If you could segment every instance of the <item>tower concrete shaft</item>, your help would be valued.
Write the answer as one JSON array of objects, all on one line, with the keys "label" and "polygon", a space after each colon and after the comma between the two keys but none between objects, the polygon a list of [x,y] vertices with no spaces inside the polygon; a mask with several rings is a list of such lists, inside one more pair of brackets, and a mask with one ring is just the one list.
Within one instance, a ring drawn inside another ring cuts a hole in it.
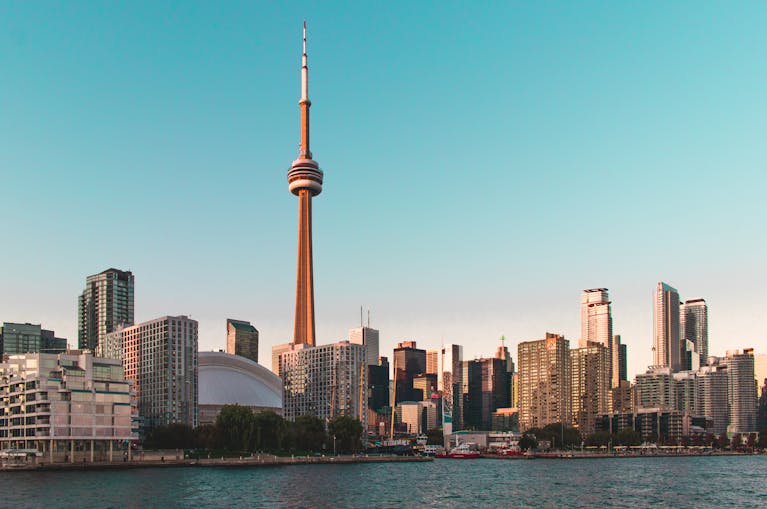
[{"label": "tower concrete shaft", "polygon": [[293,343],[315,345],[315,328],[312,249],[312,197],[318,195],[322,190],[323,174],[317,162],[313,160],[309,145],[309,111],[311,104],[308,95],[308,62],[306,48],[306,24],[304,21],[303,34],[303,50],[301,75],[302,91],[299,103],[301,111],[301,130],[299,156],[293,163],[288,173],[289,191],[298,196],[299,203],[297,275],[296,290],[296,304]]}]

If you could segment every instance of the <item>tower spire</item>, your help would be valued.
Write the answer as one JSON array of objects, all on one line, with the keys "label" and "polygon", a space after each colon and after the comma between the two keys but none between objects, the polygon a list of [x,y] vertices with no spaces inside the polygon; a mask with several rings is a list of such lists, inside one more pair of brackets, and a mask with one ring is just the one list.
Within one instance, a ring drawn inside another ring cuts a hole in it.
[{"label": "tower spire", "polygon": [[301,75],[302,79],[301,84],[301,98],[299,102],[301,110],[301,141],[299,158],[312,159],[309,143],[309,109],[311,105],[309,98],[308,60],[307,51],[306,21],[304,19],[303,28],[303,47]]}]

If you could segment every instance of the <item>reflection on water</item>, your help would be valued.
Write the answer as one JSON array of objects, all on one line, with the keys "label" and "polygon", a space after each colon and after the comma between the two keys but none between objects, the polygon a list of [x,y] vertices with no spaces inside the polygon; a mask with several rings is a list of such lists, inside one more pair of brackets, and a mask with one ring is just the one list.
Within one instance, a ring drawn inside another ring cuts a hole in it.
[{"label": "reflection on water", "polygon": [[287,466],[259,468],[176,468],[94,472],[0,473],[0,507],[96,508],[195,507],[331,508],[480,507],[723,507],[767,507],[767,457],[688,457],[578,460],[438,460],[433,463]]}]

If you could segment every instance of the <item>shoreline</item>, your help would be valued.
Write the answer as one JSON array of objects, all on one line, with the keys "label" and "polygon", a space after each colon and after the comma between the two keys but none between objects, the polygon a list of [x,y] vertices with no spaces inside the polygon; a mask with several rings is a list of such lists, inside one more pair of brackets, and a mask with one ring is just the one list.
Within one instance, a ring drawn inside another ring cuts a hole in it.
[{"label": "shoreline", "polygon": [[648,458],[703,457],[734,456],[763,456],[765,454],[732,452],[690,453],[679,453],[663,452],[643,454],[623,454],[601,453],[582,453],[576,451],[572,452],[536,453],[529,455],[506,456],[487,454],[483,454],[480,458],[487,459],[511,460],[550,459],[561,459],[565,460],[578,459],[597,459],[620,458]]},{"label": "shoreline", "polygon": [[391,463],[396,462],[431,462],[434,458],[419,456],[367,456],[281,457],[263,454],[250,457],[232,458],[179,459],[157,460],[137,460],[118,462],[50,463],[42,462],[35,464],[0,467],[0,472],[9,472],[94,470],[121,470],[145,468],[200,467],[229,468],[249,468],[317,464]]}]

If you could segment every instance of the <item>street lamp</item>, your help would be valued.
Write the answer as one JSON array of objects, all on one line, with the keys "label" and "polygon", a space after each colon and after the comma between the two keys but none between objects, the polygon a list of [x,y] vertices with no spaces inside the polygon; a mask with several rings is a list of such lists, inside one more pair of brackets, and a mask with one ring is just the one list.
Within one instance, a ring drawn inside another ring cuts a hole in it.
[{"label": "street lamp", "polygon": [[334,452],[334,456],[337,455],[336,448],[336,436],[334,433],[333,438]]}]

